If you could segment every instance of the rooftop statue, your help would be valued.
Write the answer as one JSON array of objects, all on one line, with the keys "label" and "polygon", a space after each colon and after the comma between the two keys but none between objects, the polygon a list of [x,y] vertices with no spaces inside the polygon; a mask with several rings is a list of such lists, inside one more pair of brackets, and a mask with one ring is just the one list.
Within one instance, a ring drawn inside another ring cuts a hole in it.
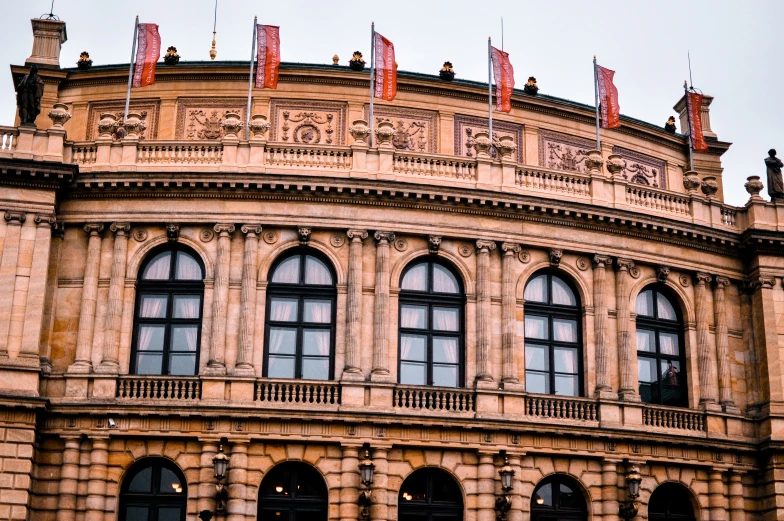
[{"label": "rooftop statue", "polygon": [[780,159],[776,157],[776,149],[772,149],[768,152],[770,156],[764,159],[767,169],[767,180],[768,192],[772,201],[784,201],[784,181],[782,178],[782,168],[784,164]]},{"label": "rooftop statue", "polygon": [[32,65],[28,74],[23,77],[17,87],[17,103],[21,126],[35,126],[35,120],[40,112],[40,103],[44,90],[44,85],[42,80],[38,74],[38,66]]}]

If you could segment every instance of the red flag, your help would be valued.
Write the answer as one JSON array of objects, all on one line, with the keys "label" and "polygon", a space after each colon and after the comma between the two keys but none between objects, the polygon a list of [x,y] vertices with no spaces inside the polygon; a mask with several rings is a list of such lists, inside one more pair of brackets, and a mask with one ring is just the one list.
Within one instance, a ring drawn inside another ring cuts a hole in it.
[{"label": "red flag", "polygon": [[383,99],[387,101],[393,101],[396,95],[397,89],[397,66],[395,62],[395,53],[393,43],[383,36],[376,32],[375,35],[375,86],[374,97]]},{"label": "red flag", "polygon": [[514,72],[508,53],[491,46],[491,53],[493,68],[493,72],[496,85],[496,110],[508,113],[511,111],[511,96],[514,86]]},{"label": "red flag", "polygon": [[703,95],[695,92],[687,92],[686,95],[687,110],[691,143],[693,150],[701,152],[707,152],[709,147],[704,138],[701,117],[701,111],[703,99]]},{"label": "red flag", "polygon": [[597,64],[596,69],[599,96],[601,111],[601,128],[616,128],[621,126],[620,117],[620,111],[618,99],[618,91],[613,82],[615,71],[602,67]]},{"label": "red flag", "polygon": [[157,24],[153,24],[144,23],[138,25],[137,49],[132,87],[142,87],[154,84],[155,80],[155,75],[156,63],[160,57],[161,42]]},{"label": "red flag", "polygon": [[266,88],[277,89],[280,60],[280,47],[279,26],[257,25],[257,67],[255,85],[256,88]]}]

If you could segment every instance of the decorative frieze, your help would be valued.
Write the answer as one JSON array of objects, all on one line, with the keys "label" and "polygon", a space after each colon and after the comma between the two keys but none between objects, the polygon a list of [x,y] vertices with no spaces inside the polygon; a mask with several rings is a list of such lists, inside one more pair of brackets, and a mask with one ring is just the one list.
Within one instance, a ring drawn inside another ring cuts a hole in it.
[{"label": "decorative frieze", "polygon": [[[392,144],[395,149],[416,152],[438,153],[438,115],[435,111],[376,105],[374,109],[375,127],[377,128],[381,122],[388,122],[392,124],[395,132],[392,138]],[[369,118],[369,106],[364,108],[364,118]]]},{"label": "decorative frieze", "polygon": [[589,169],[586,163],[589,152],[595,148],[595,142],[589,139],[582,138],[545,130],[538,130],[538,141],[539,165],[546,168],[583,173],[588,173]]},{"label": "decorative frieze", "polygon": [[[455,154],[471,157],[476,157],[476,151],[473,146],[477,133],[488,133],[488,119],[461,115],[456,115],[454,119],[454,146]],[[516,147],[515,157],[518,163],[523,163],[523,139],[524,129],[523,125],[494,120],[492,141],[489,152],[491,158],[500,157],[497,147],[501,146],[500,139],[505,136],[511,137]]]},{"label": "decorative frieze", "polygon": [[221,125],[225,119],[226,113],[237,113],[242,121],[247,121],[246,99],[242,98],[178,98],[177,103],[175,135],[177,139],[194,140],[219,140],[226,134]]},{"label": "decorative frieze", "polygon": [[619,156],[623,161],[623,167],[619,173],[620,176],[631,183],[640,184],[665,189],[667,188],[667,177],[666,162],[662,160],[634,151],[618,146],[613,146],[612,153]]},{"label": "decorative frieze", "polygon": [[[88,107],[87,140],[91,141],[97,138],[99,133],[98,123],[104,113],[110,113],[115,117],[108,130],[113,139],[118,139],[118,130],[122,125],[125,108],[125,101],[103,101],[101,102],[91,102]],[[141,122],[138,128],[138,137],[142,140],[146,139],[153,140],[158,138],[158,124],[160,108],[160,100],[138,99],[130,102],[130,112],[138,114]]]},{"label": "decorative frieze", "polygon": [[334,102],[299,100],[271,100],[270,105],[270,140],[287,143],[302,144],[341,145],[345,144],[345,138],[347,107],[345,103]]}]

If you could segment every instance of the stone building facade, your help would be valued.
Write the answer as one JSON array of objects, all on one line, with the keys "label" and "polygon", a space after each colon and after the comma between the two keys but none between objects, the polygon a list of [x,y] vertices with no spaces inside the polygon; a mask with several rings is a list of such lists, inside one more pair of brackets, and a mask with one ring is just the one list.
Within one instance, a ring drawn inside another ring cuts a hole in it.
[{"label": "stone building facade", "polygon": [[[594,150],[592,108],[549,97],[515,93],[511,115],[496,115],[493,136],[487,134],[485,85],[401,72],[398,99],[377,105],[372,136],[367,119],[367,75],[336,66],[282,64],[278,90],[254,90],[250,114],[245,107],[247,63],[185,63],[159,67],[155,86],[133,91],[128,119],[122,120],[127,66],[95,66],[88,71],[41,67],[45,91],[37,127],[0,127],[0,440],[0,519],[69,521],[196,520],[205,509],[231,521],[262,519],[491,521],[504,494],[512,501],[505,518],[618,520],[633,469],[641,475],[636,519],[769,520],[784,518],[784,387],[780,345],[784,321],[784,206],[763,200],[759,179],[748,178],[749,201],[742,208],[723,204],[721,154],[730,147],[711,131],[708,100],[702,111],[710,149],[689,165],[686,138],[626,117],[620,129],[603,132],[602,150]],[[32,63],[57,64],[65,23],[35,19]],[[226,509],[219,510],[213,459],[222,452],[229,456]],[[362,515],[360,461],[374,463],[369,508]],[[510,491],[502,491],[501,468],[514,470]],[[12,65],[15,80],[27,69]]]}]

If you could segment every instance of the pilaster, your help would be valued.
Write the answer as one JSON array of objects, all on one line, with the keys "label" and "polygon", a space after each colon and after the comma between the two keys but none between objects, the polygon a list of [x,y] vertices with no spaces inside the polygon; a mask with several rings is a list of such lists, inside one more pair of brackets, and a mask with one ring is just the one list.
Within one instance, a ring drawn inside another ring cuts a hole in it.
[{"label": "pilaster", "polygon": [[342,380],[361,380],[363,377],[360,365],[361,326],[362,302],[362,258],[363,240],[367,238],[369,233],[365,230],[351,229],[346,232],[349,240],[349,260],[347,290],[346,328],[346,350],[345,365]]},{"label": "pilaster", "polygon": [[514,270],[517,254],[522,250],[519,244],[504,242],[501,246],[502,254],[502,384],[505,389],[515,389],[522,390],[517,373],[516,354],[516,300],[514,278]]},{"label": "pilaster", "polygon": [[212,337],[209,352],[209,359],[206,369],[207,374],[214,375],[226,375],[225,358],[226,334],[228,303],[229,275],[231,250],[231,235],[235,230],[234,224],[216,224],[213,229],[218,235],[218,240],[215,273],[212,325]]},{"label": "pilaster", "polygon": [[252,362],[253,358],[253,339],[255,324],[256,301],[258,239],[263,227],[259,224],[243,224],[240,231],[245,235],[243,259],[243,264],[241,292],[238,350],[237,361],[234,368],[234,375],[253,376],[255,372]]},{"label": "pilaster", "polygon": [[477,300],[477,331],[476,372],[477,387],[482,387],[481,382],[491,383],[493,379],[490,369],[490,351],[491,345],[490,314],[489,259],[490,251],[496,248],[495,242],[487,240],[476,240],[476,254],[477,271],[476,278]]},{"label": "pilaster", "polygon": [[373,366],[371,376],[371,381],[388,381],[390,377],[388,358],[389,300],[390,281],[389,264],[389,246],[395,236],[393,232],[385,231],[377,231],[374,235],[377,242],[376,251],[375,303],[374,308],[374,327]]},{"label": "pilaster", "polygon": [[88,242],[87,257],[85,261],[85,272],[83,282],[75,361],[68,369],[68,373],[88,373],[92,371],[91,353],[93,341],[96,307],[101,244],[101,233],[104,228],[103,224],[98,223],[86,224],[83,229],[88,235]]},{"label": "pilaster", "polygon": [[130,224],[126,222],[112,223],[109,230],[115,234],[106,318],[104,348],[103,358],[100,366],[96,368],[96,372],[115,374],[119,372],[119,350],[124,300],[124,289],[127,255],[127,243]]}]

